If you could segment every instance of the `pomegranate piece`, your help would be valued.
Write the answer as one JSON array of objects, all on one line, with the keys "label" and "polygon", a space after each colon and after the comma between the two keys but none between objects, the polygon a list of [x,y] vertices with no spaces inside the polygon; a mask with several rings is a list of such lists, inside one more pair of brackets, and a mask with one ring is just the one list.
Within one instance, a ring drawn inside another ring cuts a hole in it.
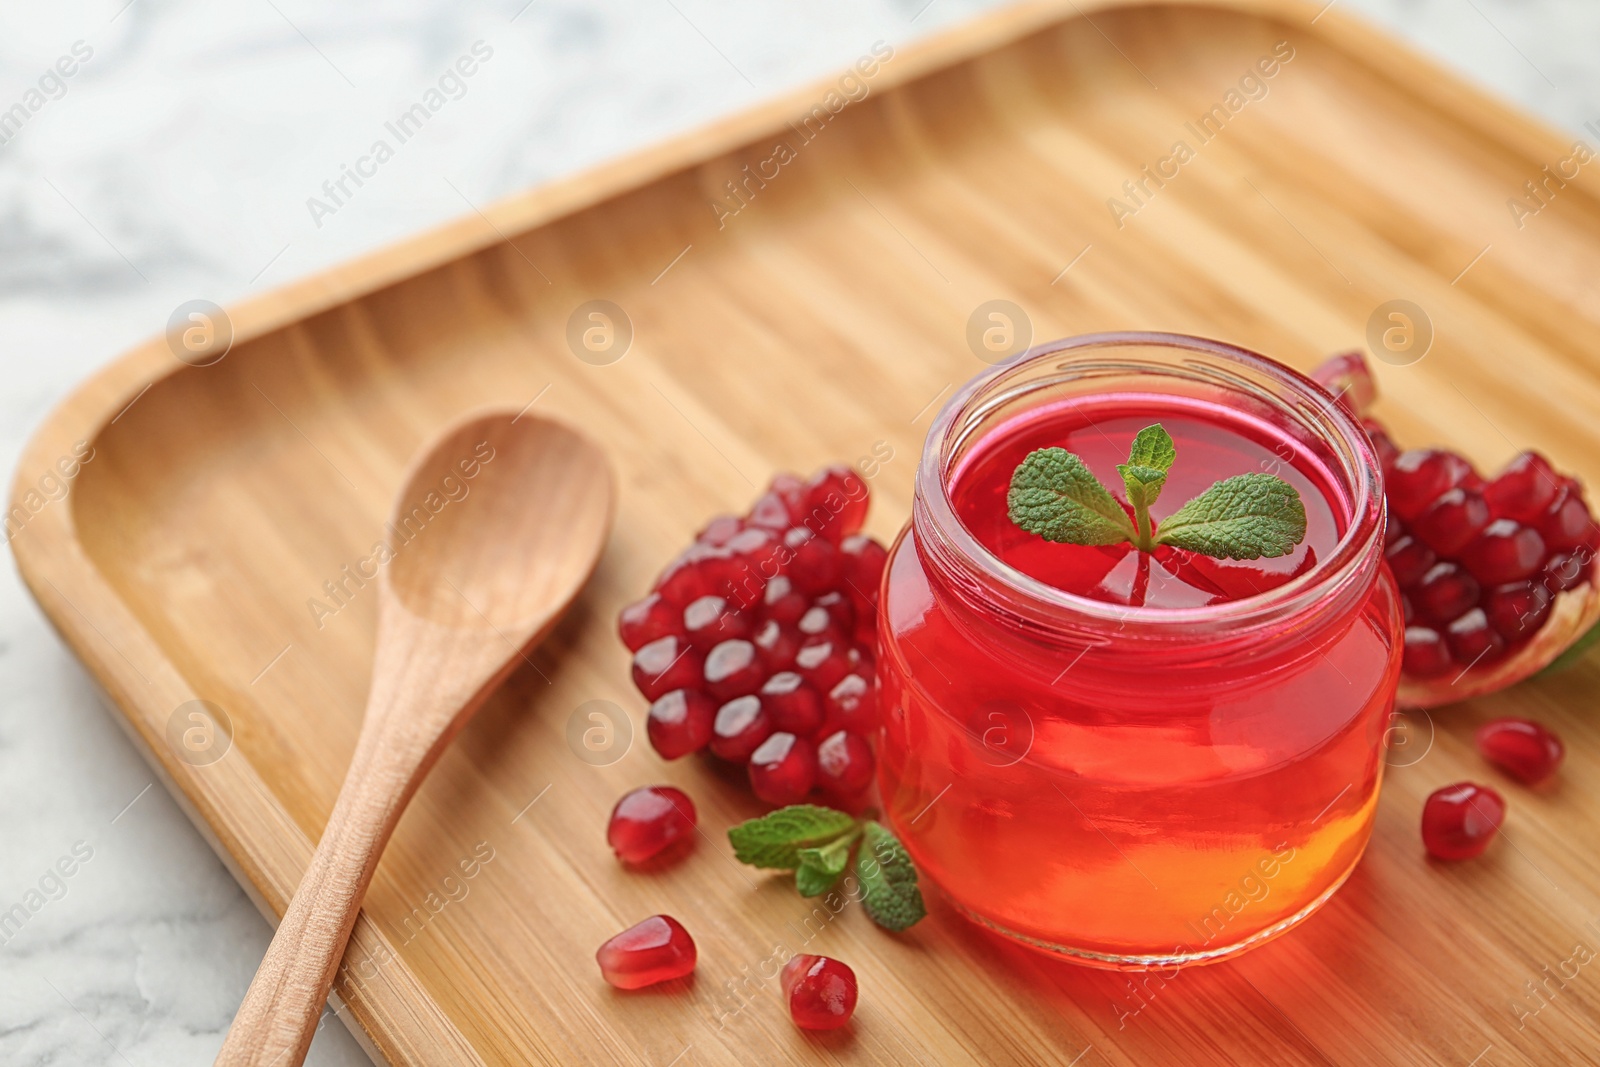
[{"label": "pomegranate piece", "polygon": [[647,716],[647,734],[653,747],[663,758],[671,760],[703,749],[711,739],[717,707],[713,699],[696,689],[679,689],[665,694],[652,703]]},{"label": "pomegranate piece", "polygon": [[1490,524],[1489,506],[1479,490],[1457,486],[1447,491],[1438,497],[1422,512],[1410,520],[1409,529],[1442,556],[1455,556]]},{"label": "pomegranate piece", "polygon": [[777,732],[770,735],[748,758],[748,773],[752,790],[757,797],[775,806],[785,806],[799,803],[809,794],[816,781],[817,757],[815,748],[810,740],[785,732]]},{"label": "pomegranate piece", "polygon": [[[621,612],[618,631],[634,656],[633,681],[651,702],[646,731],[658,753],[671,760],[706,748],[721,759],[748,764],[757,749],[778,733],[795,738],[788,751],[813,754],[820,743],[847,726],[853,735],[848,766],[871,766],[870,746],[859,758],[877,719],[874,679],[879,588],[887,558],[885,546],[859,532],[868,508],[868,485],[850,466],[832,466],[806,478],[780,473],[744,516],[718,516],[705,525],[693,543],[667,566],[648,596]],[[751,779],[776,782],[773,758]],[[793,793],[794,785],[760,787],[769,797]],[[795,754],[785,767],[804,763],[806,756]],[[784,783],[805,778],[794,771]]]},{"label": "pomegranate piece", "polygon": [[799,1028],[811,1030],[828,1030],[840,1028],[850,1021],[858,999],[858,986],[854,971],[842,962],[823,956],[802,954],[791,957],[780,973],[780,983],[793,1020]]},{"label": "pomegranate piece", "polygon": [[1552,594],[1546,586],[1529,581],[1523,581],[1497,586],[1484,595],[1481,604],[1491,626],[1510,644],[1519,643],[1540,629],[1548,616],[1552,602]]},{"label": "pomegranate piece", "polygon": [[1490,721],[1479,728],[1475,736],[1476,746],[1483,757],[1513,778],[1527,785],[1538,785],[1548,780],[1555,774],[1564,758],[1564,745],[1554,733],[1539,723],[1523,718],[1505,717]]},{"label": "pomegranate piece", "polygon": [[1475,607],[1451,622],[1446,631],[1446,642],[1455,661],[1470,667],[1483,663],[1492,663],[1506,653],[1505,639],[1491,627],[1483,609]]},{"label": "pomegranate piece", "polygon": [[1474,858],[1482,853],[1503,823],[1506,809],[1503,799],[1493,789],[1468,782],[1442,787],[1427,798],[1422,815],[1422,837],[1429,855],[1442,860],[1458,860]]},{"label": "pomegranate piece", "polygon": [[1453,562],[1441,562],[1436,564],[1408,591],[1413,604],[1423,618],[1430,622],[1444,624],[1472,609],[1477,602],[1481,592],[1480,584],[1469,574]]},{"label": "pomegranate piece", "polygon": [[817,783],[824,793],[835,799],[851,799],[864,792],[873,780],[874,760],[870,745],[863,737],[845,730],[840,730],[825,738],[817,747]]},{"label": "pomegranate piece", "polygon": [[1461,558],[1469,572],[1484,585],[1498,585],[1527,578],[1538,572],[1545,562],[1547,551],[1542,537],[1536,529],[1505,518],[1493,520],[1461,553]]},{"label": "pomegranate piece", "polygon": [[596,956],[603,978],[618,989],[632,990],[687,976],[694,970],[698,953],[693,940],[677,919],[664,915],[654,915],[610,938],[597,950]]},{"label": "pomegranate piece", "polygon": [[1560,488],[1560,478],[1542,456],[1535,452],[1524,452],[1511,461],[1497,477],[1484,487],[1484,496],[1496,518],[1508,518],[1521,523],[1534,523],[1550,508]]},{"label": "pomegranate piece", "polygon": [[692,800],[680,790],[670,786],[646,786],[625,794],[614,807],[607,827],[607,841],[620,860],[632,864],[645,863],[681,841],[693,838],[698,816]]},{"label": "pomegranate piece", "polygon": [[1408,626],[1404,633],[1403,669],[1405,673],[1422,678],[1432,678],[1442,676],[1452,668],[1452,661],[1443,636],[1437,630],[1424,626]]}]

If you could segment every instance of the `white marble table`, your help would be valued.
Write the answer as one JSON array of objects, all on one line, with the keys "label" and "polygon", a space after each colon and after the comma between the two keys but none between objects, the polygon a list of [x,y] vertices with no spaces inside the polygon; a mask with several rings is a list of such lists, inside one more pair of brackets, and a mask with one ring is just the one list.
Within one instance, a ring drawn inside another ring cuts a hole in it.
[{"label": "white marble table", "polygon": [[[39,418],[83,375],[159,329],[179,303],[199,296],[227,304],[468,211],[467,199],[479,204],[677,132],[849,63],[878,38],[899,44],[990,6],[989,0],[761,0],[716,4],[706,0],[404,0],[328,5],[302,0],[58,0],[9,4],[0,18],[0,112],[45,80],[43,103],[0,148],[0,462],[9,470]],[[141,762],[9,567],[0,576],[0,913],[39,889],[45,902],[12,937],[0,933],[0,1064],[162,1067],[209,1064],[268,939],[268,927]],[[1335,0],[1370,16],[1552,122],[1574,130],[1600,117],[1600,5],[1590,0]],[[382,122],[479,40],[494,54],[427,130],[424,150],[402,151],[333,214],[314,219],[305,202],[370,144]],[[365,1064],[356,1043],[335,1023],[318,1035],[308,1063]],[[76,848],[69,879],[47,874]],[[46,77],[63,56],[71,78]]]}]

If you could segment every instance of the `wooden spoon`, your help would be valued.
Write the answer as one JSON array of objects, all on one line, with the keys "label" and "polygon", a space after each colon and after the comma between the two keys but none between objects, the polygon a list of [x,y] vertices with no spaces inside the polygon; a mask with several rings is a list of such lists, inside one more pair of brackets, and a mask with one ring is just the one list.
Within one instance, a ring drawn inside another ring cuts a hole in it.
[{"label": "wooden spoon", "polygon": [[293,1067],[302,1063],[380,854],[415,790],[445,747],[489,694],[551,629],[593,571],[608,533],[614,497],[611,470],[602,452],[585,437],[558,423],[535,416],[496,412],[469,417],[443,432],[413,465],[396,502],[389,542],[395,553],[380,575],[377,645],[365,718],[350,768],[314,856],[255,976],[215,1063],[229,1067]]}]

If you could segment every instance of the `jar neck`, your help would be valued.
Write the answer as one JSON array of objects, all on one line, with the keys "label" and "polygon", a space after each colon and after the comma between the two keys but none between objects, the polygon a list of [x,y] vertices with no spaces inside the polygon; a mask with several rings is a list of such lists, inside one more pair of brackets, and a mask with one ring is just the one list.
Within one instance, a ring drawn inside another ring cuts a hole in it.
[{"label": "jar neck", "polygon": [[[1344,628],[1365,603],[1382,568],[1384,507],[1379,466],[1365,431],[1312,381],[1259,355],[1219,343],[1174,334],[1094,334],[1039,347],[999,366],[969,383],[947,403],[930,431],[917,475],[912,520],[915,545],[934,591],[953,619],[986,645],[1023,659],[1035,659],[1046,670],[1066,659],[1092,666],[1101,653],[1114,647],[1120,661],[1137,660],[1143,669],[1202,661],[1213,665],[1235,657],[1261,658],[1290,643],[1275,639],[1294,633],[1297,648],[1316,647],[1319,633]],[[1060,590],[1012,567],[984,546],[958,518],[950,494],[952,474],[995,425],[1038,404],[1126,389],[1135,382],[1140,392],[1156,389],[1233,405],[1273,422],[1317,453],[1336,483],[1333,505],[1344,528],[1337,545],[1305,573],[1259,595],[1193,608],[1138,607],[1098,600]]]}]

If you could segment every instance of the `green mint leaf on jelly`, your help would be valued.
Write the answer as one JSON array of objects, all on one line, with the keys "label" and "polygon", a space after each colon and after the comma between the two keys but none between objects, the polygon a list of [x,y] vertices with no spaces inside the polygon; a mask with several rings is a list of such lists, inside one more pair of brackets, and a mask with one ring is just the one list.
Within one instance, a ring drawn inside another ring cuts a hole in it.
[{"label": "green mint leaf on jelly", "polygon": [[1110,545],[1134,539],[1134,529],[1126,513],[1077,455],[1060,448],[1045,448],[1030,453],[1013,473],[1007,498],[1008,511],[1013,524],[1053,542],[1086,545]]},{"label": "green mint leaf on jelly", "polygon": [[1130,521],[1123,507],[1098,480],[1078,456],[1061,448],[1043,448],[1030,453],[1013,473],[1007,499],[1010,520],[1020,528],[1054,542],[1098,547],[1128,542],[1148,553],[1163,544],[1218,558],[1250,560],[1288,555],[1306,536],[1306,514],[1296,489],[1275,475],[1253,472],[1222,480],[1157,524],[1148,511],[1160,496],[1176,458],[1176,445],[1160,423],[1139,430],[1130,448],[1128,462],[1117,466],[1134,518]]},{"label": "green mint leaf on jelly", "polygon": [[1218,558],[1249,560],[1287,555],[1306,537],[1307,521],[1304,507],[1296,490],[1281,478],[1256,471],[1220,481],[1161,522],[1155,539],[1160,543]]},{"label": "green mint leaf on jelly", "polygon": [[917,872],[902,844],[888,829],[873,821],[863,823],[863,841],[857,857],[855,871],[861,885],[863,906],[873,921],[891,931],[900,932],[921,920],[926,914],[925,904],[917,885]]},{"label": "green mint leaf on jelly", "polygon": [[909,927],[926,915],[915,868],[901,842],[886,828],[872,819],[859,820],[844,812],[814,805],[793,805],[730,828],[729,837],[739,861],[759,867],[796,871],[796,887],[803,896],[816,897],[835,887],[855,856],[854,872],[859,883],[863,908],[875,923],[897,933]]},{"label": "green mint leaf on jelly", "polygon": [[849,814],[825,807],[803,804],[786,807],[731,828],[728,833],[736,858],[741,862],[761,868],[792,870],[801,866],[800,851],[829,844],[856,829],[856,820]]}]

